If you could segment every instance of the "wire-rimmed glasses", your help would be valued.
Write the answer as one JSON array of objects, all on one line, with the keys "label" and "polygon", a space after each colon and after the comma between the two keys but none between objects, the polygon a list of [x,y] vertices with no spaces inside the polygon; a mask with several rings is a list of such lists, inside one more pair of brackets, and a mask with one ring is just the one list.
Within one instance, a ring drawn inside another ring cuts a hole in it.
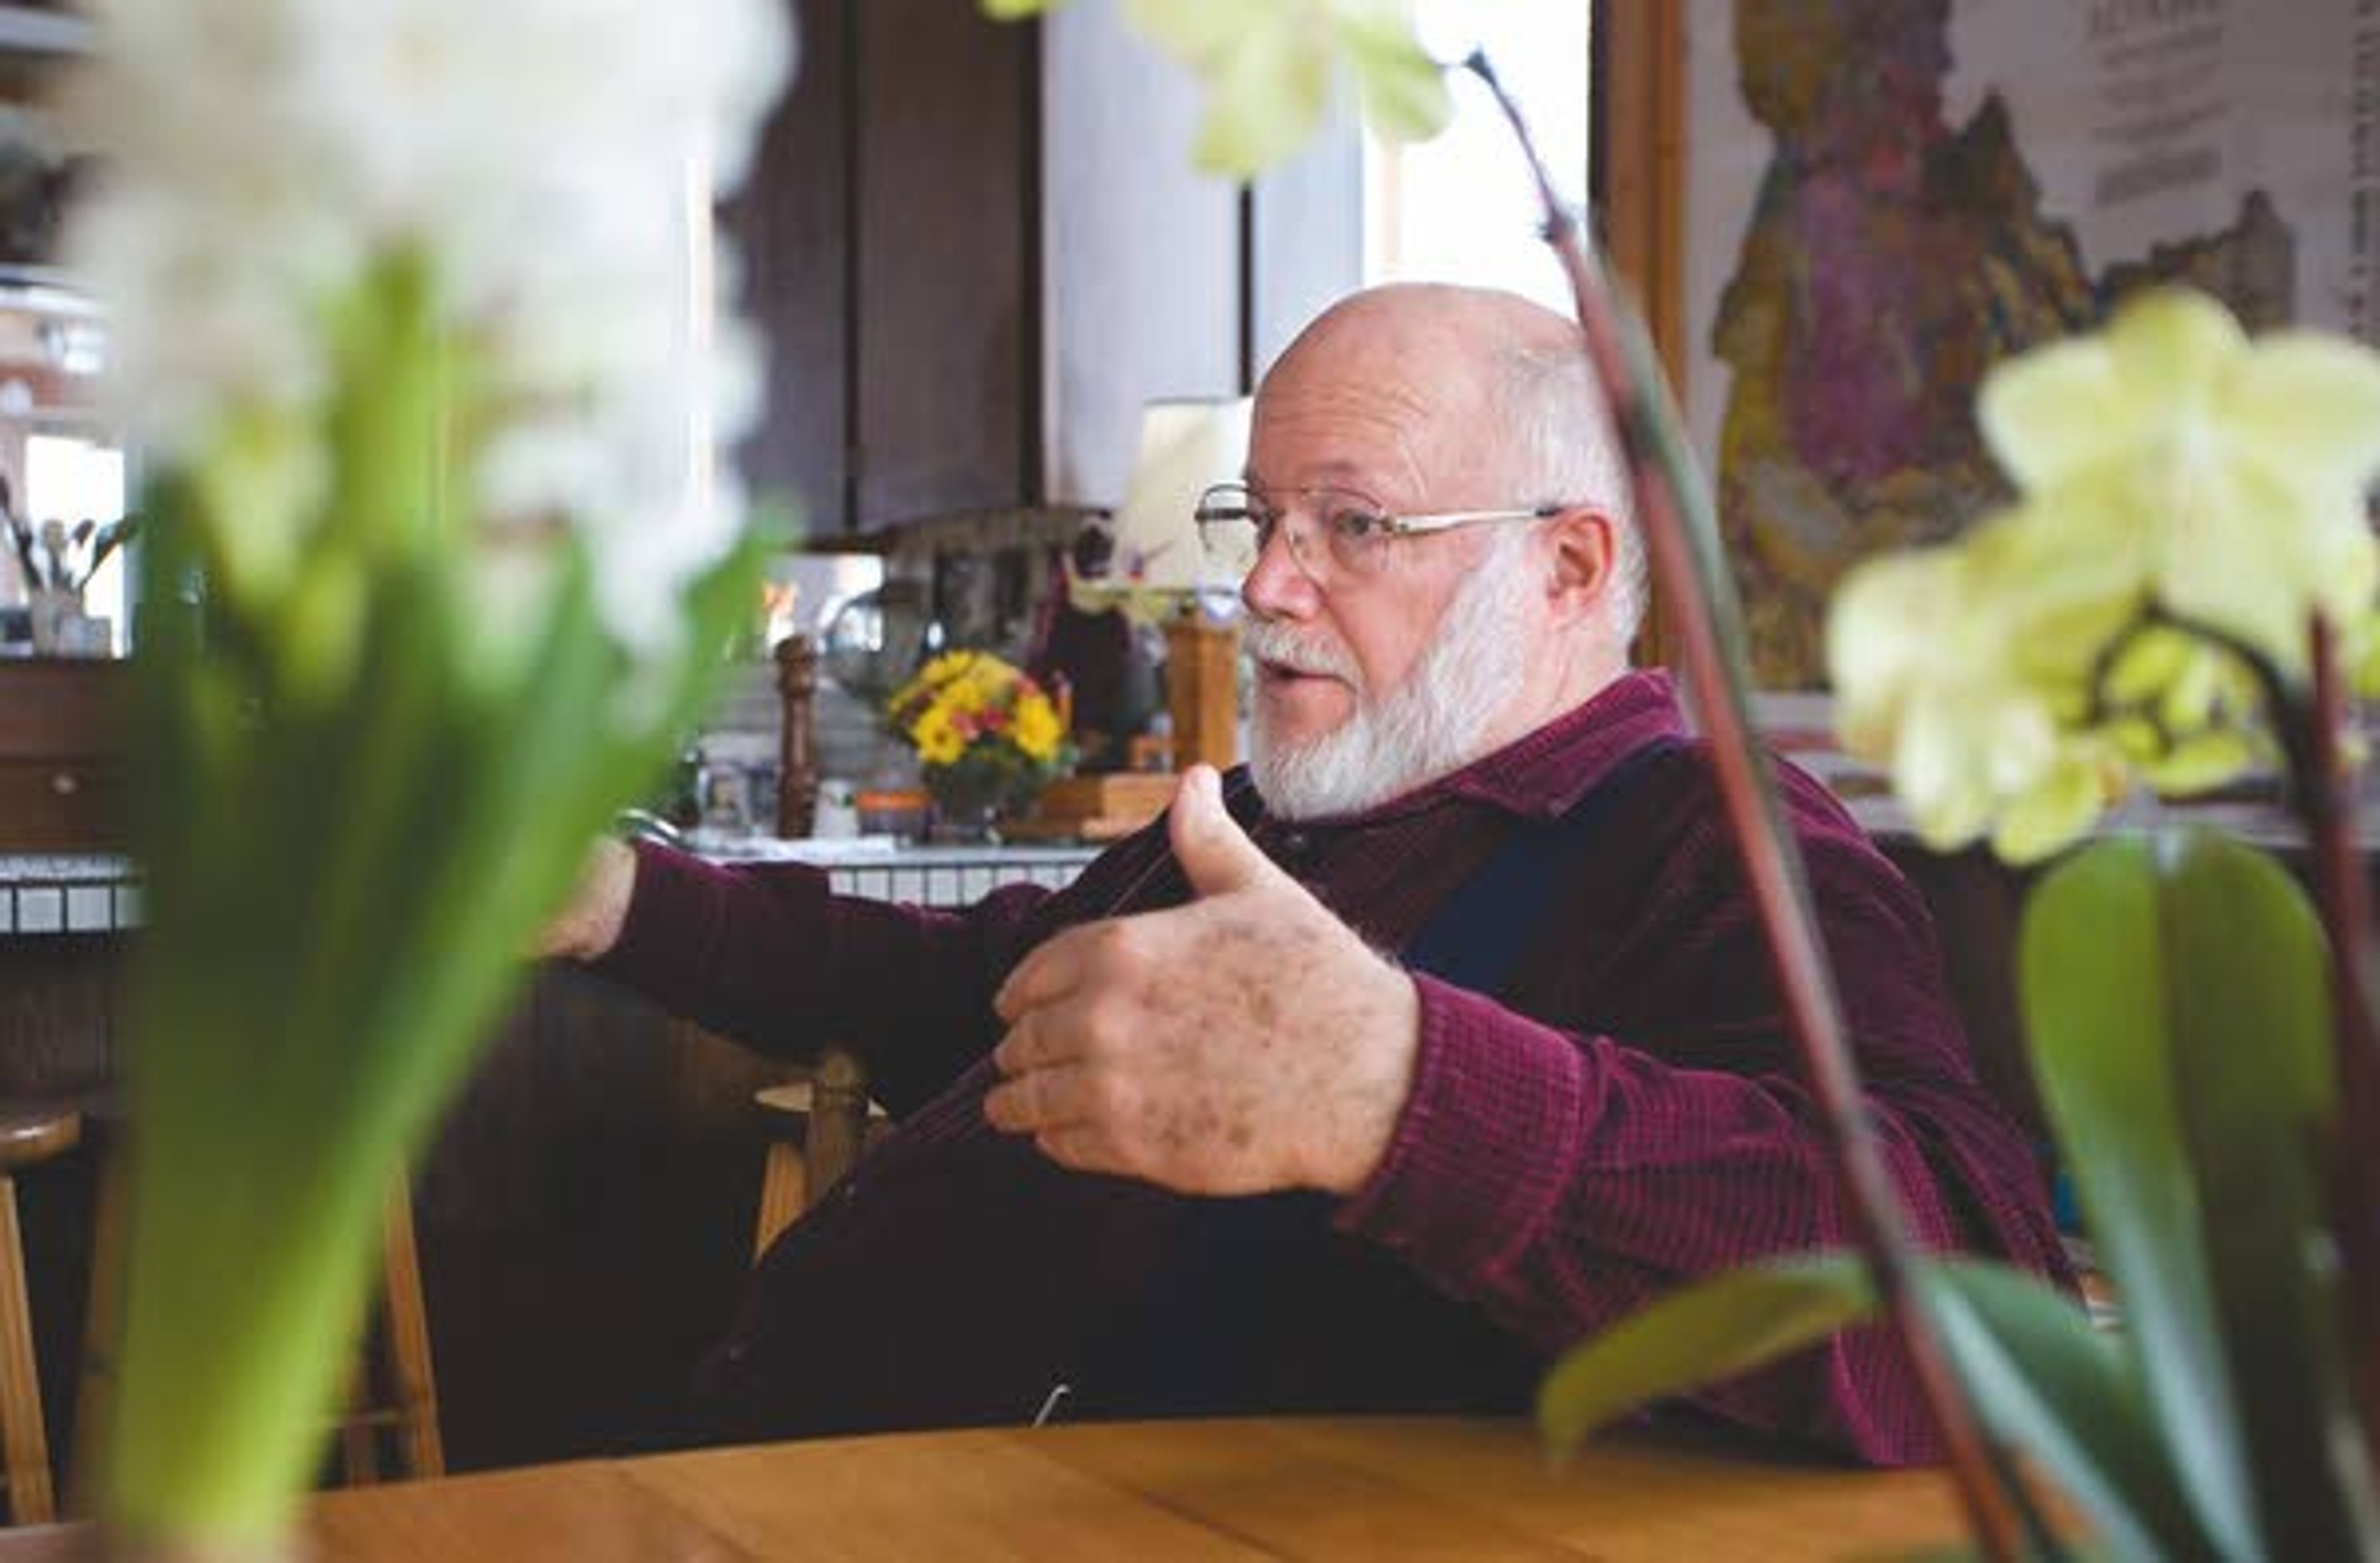
[{"label": "wire-rimmed glasses", "polygon": [[1474,524],[1546,518],[1561,512],[1559,504],[1399,515],[1356,491],[1330,487],[1309,487],[1269,494],[1235,481],[1214,485],[1203,492],[1194,515],[1208,560],[1216,569],[1240,579],[1251,572],[1277,532],[1284,530],[1293,557],[1308,576],[1320,584],[1326,571],[1356,579],[1377,574],[1385,565],[1393,539],[1429,534]]}]

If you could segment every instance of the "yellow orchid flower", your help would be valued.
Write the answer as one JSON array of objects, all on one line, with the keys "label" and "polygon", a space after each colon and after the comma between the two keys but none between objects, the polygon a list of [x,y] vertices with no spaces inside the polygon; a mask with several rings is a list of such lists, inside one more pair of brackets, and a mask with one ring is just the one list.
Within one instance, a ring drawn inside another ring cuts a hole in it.
[{"label": "yellow orchid flower", "polygon": [[2066,845],[2135,780],[2173,795],[2218,786],[2263,757],[2252,724],[2264,695],[2244,652],[2290,677],[2304,669],[2309,619],[2320,612],[2342,628],[2344,658],[2359,675],[2380,679],[2380,554],[2365,521],[2365,483],[2380,462],[2380,355],[2311,333],[2282,333],[2251,343],[2221,306],[2184,289],[2140,295],[2098,335],[2058,344],[2004,365],[1986,384],[1978,411],[1988,441],[2023,492],[2020,504],[1976,526],[1957,544],[1872,561],[1847,576],[1829,614],[1828,656],[1846,749],[1887,768],[1923,839],[1943,848],[1988,836],[2002,857],[2030,862]]},{"label": "yellow orchid flower", "polygon": [[[1441,66],[1421,47],[1412,30],[1408,0],[1124,0],[1124,12],[1133,25],[1201,77],[1209,97],[1194,157],[1200,169],[1242,180],[1288,158],[1322,125],[1343,67],[1353,75],[1367,119],[1379,133],[1395,139],[1421,139],[1436,134],[1451,116],[1452,105]],[[1056,0],[981,0],[987,14],[1007,20],[1052,9]]]},{"label": "yellow orchid flower", "polygon": [[[2047,822],[2071,819],[2082,794],[2059,750],[2060,722],[2055,685],[2025,682],[2011,649],[2019,617],[1993,595],[1999,583],[1985,566],[1986,551],[1945,547],[1885,557],[1854,569],[1839,588],[1828,624],[1828,661],[1837,695],[1839,733],[1850,753],[1888,768],[1899,797],[1925,842],[1940,850],[1964,845],[1987,832],[1998,817],[2020,803],[2030,806],[2021,835],[2028,845],[2051,833]],[[2095,793],[2075,829],[2086,826],[2105,799]]]},{"label": "yellow orchid flower", "polygon": [[2168,612],[2235,636],[2288,672],[2304,667],[2307,618],[2317,609],[2344,625],[2369,612],[2380,563],[2366,520],[2364,483],[2380,464],[2380,357],[2339,339],[2308,332],[2278,332],[2252,342],[2220,304],[2191,289],[2164,288],[2135,296],[2099,335],[2058,344],[2004,365],[1984,387],[1978,416],[1988,443],[2036,509],[2054,514],[2068,555],[2095,554],[2101,577],[2143,593]]}]

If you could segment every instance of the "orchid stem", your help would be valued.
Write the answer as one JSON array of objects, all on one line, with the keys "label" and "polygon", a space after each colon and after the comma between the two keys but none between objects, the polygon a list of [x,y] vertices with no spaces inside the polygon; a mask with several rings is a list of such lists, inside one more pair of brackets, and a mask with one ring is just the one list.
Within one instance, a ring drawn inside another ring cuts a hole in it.
[{"label": "orchid stem", "polygon": [[2375,1025],[2375,974],[2368,884],[2355,837],[2355,813],[2350,792],[2354,769],[2340,743],[2350,714],[2335,631],[2326,618],[2316,614],[2311,629],[2311,697],[2293,701],[2283,692],[2271,700],[2291,774],[2290,796],[2312,849],[2317,902],[2331,953],[2338,1113],[2325,1169],[2341,1265],[2350,1387],[2374,1480],[2380,1482],[2380,1025]]},{"label": "orchid stem", "polygon": [[1544,236],[1566,270],[1592,363],[1618,429],[1664,611],[1681,643],[1687,685],[1713,751],[1720,791],[1749,876],[1794,1040],[1816,1095],[1861,1251],[1950,1452],[1954,1478],[1973,1530],[1990,1556],[2006,1560],[2031,1549],[2053,1557],[2059,1547],[2012,1466],[1988,1440],[1916,1286],[1918,1259],[1865,1112],[1857,1065],[1847,1041],[1829,965],[1820,942],[1797,843],[1783,824],[1765,756],[1753,736],[1741,624],[1710,505],[1642,325],[1615,304],[1597,260],[1554,186],[1521,113],[1482,53],[1463,62],[1495,96],[1534,174],[1546,212]]}]

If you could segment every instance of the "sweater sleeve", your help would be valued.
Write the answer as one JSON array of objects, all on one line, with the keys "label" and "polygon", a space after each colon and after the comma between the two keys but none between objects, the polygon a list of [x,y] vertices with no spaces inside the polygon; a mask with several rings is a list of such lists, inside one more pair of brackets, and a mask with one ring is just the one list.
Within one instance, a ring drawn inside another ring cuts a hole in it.
[{"label": "sweater sleeve", "polygon": [[824,871],[798,864],[719,866],[650,843],[638,842],[635,890],[620,939],[595,968],[627,984],[663,1008],[768,1053],[803,1057],[831,1042],[853,1046],[868,1060],[874,1093],[897,1116],[931,1097],[997,1041],[990,999],[1008,970],[1038,936],[1032,927],[1052,892],[1031,884],[1004,887],[967,909],[948,912],[832,894]]},{"label": "sweater sleeve", "polygon": [[[1339,1223],[1401,1255],[1442,1290],[1472,1302],[1549,1358],[1682,1282],[1762,1257],[1848,1245],[1852,1228],[1815,1103],[1803,1084],[1776,1006],[1759,928],[1733,881],[1731,852],[1706,842],[1645,945],[1674,952],[1674,980],[1649,975],[1646,988],[1668,995],[1637,1036],[1613,1036],[1531,1019],[1493,1000],[1417,975],[1422,1020],[1415,1084],[1390,1149],[1366,1187],[1342,1207]],[[2067,1276],[2022,1136],[1976,1084],[1940,987],[1929,927],[1913,891],[1845,823],[1808,842],[1811,876],[1849,1026],[1865,1074],[1867,1105],[1913,1235],[1924,1248],[1990,1254],[2062,1279]],[[1694,1398],[1700,1410],[1764,1434],[1799,1437],[1875,1462],[1898,1463],[1938,1458],[1937,1436],[1897,1342],[1870,1327]]]}]

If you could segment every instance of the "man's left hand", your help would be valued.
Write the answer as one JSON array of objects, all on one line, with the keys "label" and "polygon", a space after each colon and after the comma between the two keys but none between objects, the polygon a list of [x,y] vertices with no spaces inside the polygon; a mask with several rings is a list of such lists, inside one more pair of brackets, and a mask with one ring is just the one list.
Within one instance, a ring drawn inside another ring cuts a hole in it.
[{"label": "man's left hand", "polygon": [[1415,985],[1260,852],[1223,807],[1217,773],[1200,766],[1185,774],[1171,810],[1171,841],[1196,897],[1180,908],[1083,925],[1041,944],[1013,972],[994,1001],[1009,1030],[993,1057],[1007,1079],[988,1096],[986,1118],[1002,1131],[1032,1134],[1044,1154],[1070,1169],[1135,1176],[1186,1193],[1241,1194],[1303,1187],[1354,1193],[1384,1156],[1411,1086],[1420,1024]]}]

